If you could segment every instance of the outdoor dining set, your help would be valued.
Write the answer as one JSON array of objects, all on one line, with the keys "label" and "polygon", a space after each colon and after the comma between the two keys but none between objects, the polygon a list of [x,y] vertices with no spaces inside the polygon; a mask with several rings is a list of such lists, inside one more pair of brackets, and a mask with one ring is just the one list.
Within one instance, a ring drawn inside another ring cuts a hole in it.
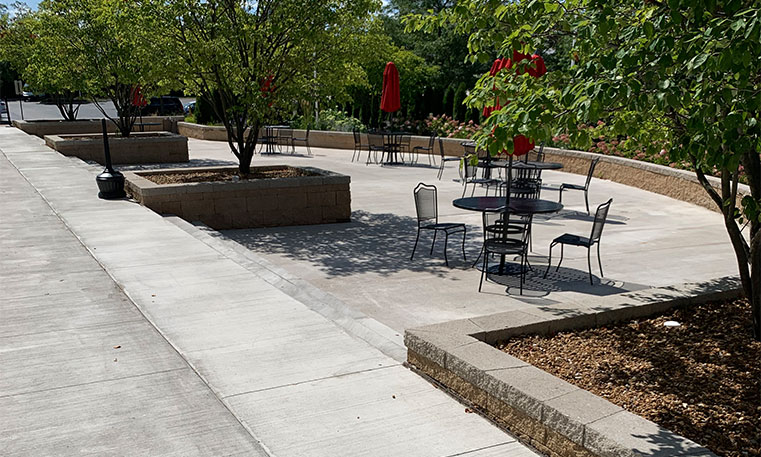
[{"label": "outdoor dining set", "polygon": [[312,155],[309,140],[310,130],[309,126],[304,137],[298,137],[294,136],[294,130],[291,126],[285,125],[268,125],[263,127],[263,135],[259,138],[258,142],[260,146],[259,152],[262,154],[274,154],[286,152],[295,153],[295,146],[300,144],[305,146],[309,155]]},{"label": "outdoor dining set", "polygon": [[[543,147],[530,151],[521,157],[494,158],[477,150],[474,143],[466,142],[462,144],[464,151],[460,161],[460,180],[463,186],[463,196],[454,200],[451,204],[457,208],[481,213],[483,241],[479,255],[473,264],[473,268],[480,264],[481,276],[479,283],[480,292],[484,281],[495,275],[520,275],[519,288],[522,295],[527,272],[533,269],[529,261],[529,253],[532,249],[532,225],[535,216],[556,213],[563,209],[562,192],[568,190],[584,191],[586,207],[589,215],[588,190],[598,159],[591,161],[584,185],[563,183],[560,187],[558,201],[542,199],[542,171],[563,169],[562,163],[544,161]],[[414,259],[421,233],[425,231],[433,231],[432,254],[438,232],[444,235],[444,259],[448,267],[447,249],[448,237],[455,234],[462,236],[462,255],[465,260],[466,224],[438,221],[438,194],[436,186],[419,183],[414,190],[415,205],[417,214],[417,235],[410,260]],[[599,247],[602,232],[612,200],[611,199],[597,207],[589,236],[566,233],[555,238],[550,244],[548,264],[542,277],[546,278],[552,264],[552,249],[559,244],[561,248],[560,260],[556,267],[556,272],[562,263],[565,245],[587,248],[587,255],[590,284],[594,284],[591,265],[591,249],[596,246],[600,276],[603,276]],[[475,196],[476,189],[485,189],[485,196]],[[498,262],[491,266],[489,262],[492,257],[498,258]],[[467,186],[471,186],[470,196],[466,196]]]}]

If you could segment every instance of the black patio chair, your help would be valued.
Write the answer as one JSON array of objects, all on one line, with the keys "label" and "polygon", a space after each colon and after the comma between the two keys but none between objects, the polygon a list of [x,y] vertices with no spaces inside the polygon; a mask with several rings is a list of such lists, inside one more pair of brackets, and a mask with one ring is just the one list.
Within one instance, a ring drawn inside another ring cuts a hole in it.
[{"label": "black patio chair", "polygon": [[434,154],[436,134],[434,133],[429,136],[428,146],[415,146],[411,152],[416,155],[416,163],[420,153],[424,152],[428,155],[429,164],[435,166],[435,159]]},{"label": "black patio chair", "polygon": [[295,153],[295,147],[293,141],[293,128],[282,128],[277,130],[277,142],[279,150],[282,152],[284,146],[286,151],[290,148],[291,149],[291,153]]},{"label": "black patio chair", "polygon": [[463,259],[466,260],[464,246],[466,235],[466,226],[462,223],[439,223],[438,218],[437,195],[437,189],[435,186],[419,183],[414,190],[414,194],[417,217],[417,235],[410,260],[413,260],[420,235],[422,230],[432,230],[434,234],[430,252],[432,256],[437,234],[440,231],[444,232],[445,236],[444,256],[446,265],[448,266],[447,250],[448,238],[450,234],[455,233],[462,232],[462,247]]},{"label": "black patio chair", "polygon": [[311,128],[309,125],[306,130],[306,132],[305,137],[293,137],[292,139],[292,143],[294,146],[294,151],[295,149],[295,144],[298,143],[304,144],[306,148],[309,156],[313,155],[312,154],[309,142],[309,137]]},{"label": "black patio chair", "polygon": [[602,279],[603,273],[600,255],[600,239],[612,200],[612,198],[602,204],[597,208],[590,236],[586,237],[566,233],[554,239],[550,245],[549,252],[549,263],[544,275],[545,279],[551,266],[551,260],[552,250],[555,245],[561,244],[561,257],[555,271],[558,271],[563,258],[563,248],[565,244],[582,247],[586,247],[588,251],[588,263],[590,284],[593,284],[591,268],[591,250],[592,246],[597,245],[598,262]]},{"label": "black patio chair", "polygon": [[396,147],[402,161],[404,163],[404,156],[406,153],[409,157],[409,162],[414,164],[414,158],[412,153],[411,144],[411,133],[401,133],[396,136]]},{"label": "black patio chair", "polygon": [[496,220],[494,213],[483,212],[484,235],[483,252],[483,261],[478,291],[481,292],[484,279],[489,280],[489,259],[491,254],[498,255],[501,259],[508,255],[520,257],[520,278],[519,282],[520,294],[522,294],[525,277],[528,266],[528,227],[531,221],[531,217],[525,218],[516,216],[506,212],[498,215]]},{"label": "black patio chair", "polygon": [[369,165],[371,156],[374,155],[375,163],[378,163],[378,152],[382,153],[380,161],[382,162],[385,155],[387,149],[384,140],[384,135],[380,133],[370,132],[368,134],[368,157],[366,163]]},{"label": "black patio chair", "polygon": [[479,166],[476,164],[471,162],[470,156],[466,156],[462,158],[463,170],[463,191],[462,196],[464,197],[469,183],[473,186],[471,193],[471,197],[474,195],[476,186],[486,186],[486,196],[488,196],[490,187],[495,186],[495,195],[499,189],[501,181],[497,179],[478,177]]},{"label": "black patio chair", "polygon": [[540,162],[544,162],[545,158],[544,149],[544,141],[540,145],[538,150],[534,149],[530,151],[524,155],[524,162],[533,161]]},{"label": "black patio chair", "polygon": [[440,165],[438,173],[438,178],[440,181],[444,171],[444,167],[446,162],[453,162],[451,161],[459,162],[461,157],[445,156],[444,151],[444,147],[443,138],[438,139],[440,154]]},{"label": "black patio chair", "polygon": [[584,191],[584,195],[587,212],[589,215],[588,189],[596,166],[601,158],[598,157],[593,160],[590,165],[587,176],[585,184],[583,186],[574,184],[566,183],[561,184],[559,191],[559,202],[562,203],[562,195],[564,190],[579,190]]},{"label": "black patio chair", "polygon": [[352,157],[351,161],[354,162],[355,158],[359,161],[362,148],[361,133],[357,128],[353,129],[354,148]]}]

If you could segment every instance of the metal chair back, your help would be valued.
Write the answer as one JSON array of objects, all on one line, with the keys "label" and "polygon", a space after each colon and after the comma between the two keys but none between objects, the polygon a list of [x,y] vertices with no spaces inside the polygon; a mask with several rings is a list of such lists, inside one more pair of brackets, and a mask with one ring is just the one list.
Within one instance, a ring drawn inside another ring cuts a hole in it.
[{"label": "metal chair back", "polygon": [[414,188],[414,194],[418,226],[431,222],[436,223],[438,222],[437,198],[437,188],[432,185],[428,185],[421,182]]},{"label": "metal chair back", "polygon": [[602,204],[597,208],[590,236],[590,246],[595,243],[599,242],[607,217],[612,202],[612,198],[607,201],[608,202]]},{"label": "metal chair back", "polygon": [[279,139],[284,140],[287,142],[291,139],[293,138],[293,129],[291,128],[282,128],[277,130],[277,134]]},{"label": "metal chair back", "polygon": [[590,183],[597,165],[600,160],[599,156],[593,160],[590,165],[587,176],[584,190],[588,190]]},{"label": "metal chair back", "polygon": [[[434,152],[435,142],[436,137],[435,133],[432,133],[429,138],[428,147],[428,152],[429,150],[431,154],[432,153]],[[443,154],[443,150],[442,148],[442,152]]]},{"label": "metal chair back", "polygon": [[477,176],[478,168],[477,163],[470,162],[472,157],[466,154],[462,159],[464,171],[464,176],[466,181],[472,178],[476,178]]},{"label": "metal chair back", "polygon": [[440,136],[438,140],[439,145],[440,155],[442,159],[445,157],[444,148],[444,143],[442,138]]},{"label": "metal chair back", "polygon": [[353,131],[354,144],[355,148],[359,148],[361,145],[361,135],[359,130],[355,128]]},{"label": "metal chair back", "polygon": [[371,149],[382,150],[385,148],[384,138],[383,134],[377,133],[368,133],[368,143]]}]

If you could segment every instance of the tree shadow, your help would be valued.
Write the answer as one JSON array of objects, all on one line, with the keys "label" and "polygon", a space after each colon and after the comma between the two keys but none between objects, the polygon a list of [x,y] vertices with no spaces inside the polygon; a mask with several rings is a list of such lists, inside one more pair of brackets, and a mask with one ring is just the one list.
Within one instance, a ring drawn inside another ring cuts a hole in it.
[{"label": "tree shadow", "polygon": [[[600,278],[593,274],[591,284],[588,271],[561,266],[557,271],[555,266],[550,268],[546,278],[544,276],[547,264],[547,256],[529,255],[529,261],[530,267],[526,273],[521,293],[520,280],[519,269],[508,274],[498,274],[498,259],[489,260],[489,281],[506,287],[509,294],[518,298],[530,299],[544,297],[553,292],[573,292],[596,296],[605,296],[646,289],[650,287],[642,284],[621,282]],[[481,271],[483,263],[477,266]],[[516,262],[520,259],[511,259]]]},{"label": "tree shadow", "polygon": [[[327,274],[333,276],[347,276],[365,273],[373,273],[387,276],[403,271],[426,272],[433,275],[443,277],[453,268],[470,268],[470,263],[462,261],[461,234],[456,234],[450,237],[448,244],[448,255],[451,269],[444,264],[443,249],[444,234],[438,234],[433,255],[429,255],[433,231],[422,231],[414,260],[410,259],[417,231],[417,223],[415,218],[389,214],[376,214],[363,211],[353,211],[352,221],[347,223],[222,231],[223,235],[257,252],[280,255],[298,261],[307,261],[318,266]],[[467,258],[475,258],[480,250],[481,230],[469,225],[465,242]]]}]

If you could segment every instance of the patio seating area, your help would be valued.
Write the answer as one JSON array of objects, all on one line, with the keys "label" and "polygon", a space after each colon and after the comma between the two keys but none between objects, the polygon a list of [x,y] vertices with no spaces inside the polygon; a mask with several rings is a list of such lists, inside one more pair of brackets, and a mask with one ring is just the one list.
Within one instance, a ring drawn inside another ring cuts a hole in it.
[{"label": "patio seating area", "polygon": [[[344,224],[225,231],[221,233],[273,264],[331,294],[343,302],[399,332],[417,326],[511,310],[527,309],[561,313],[576,307],[583,307],[588,298],[694,281],[707,280],[735,274],[736,266],[720,217],[707,209],[613,182],[592,178],[589,189],[589,204],[594,208],[612,198],[615,202],[608,215],[600,247],[604,278],[595,270],[591,285],[585,249],[567,249],[560,269],[552,268],[545,279],[550,242],[565,233],[584,235],[590,233],[595,214],[587,214],[584,196],[579,192],[564,194],[561,211],[533,216],[531,223],[531,245],[526,257],[530,266],[520,295],[520,275],[497,276],[478,293],[480,270],[472,267],[483,245],[482,213],[457,208],[451,204],[463,194],[457,165],[447,165],[439,182],[439,167],[421,159],[416,166],[366,166],[363,159],[352,162],[352,150],[312,148],[313,157],[304,148],[296,147],[296,154],[255,156],[257,164],[288,164],[320,167],[351,176],[352,222]],[[461,222],[467,225],[466,260],[459,254],[459,233],[451,244],[447,267],[443,253],[443,237],[439,238],[431,255],[427,249],[432,239],[422,233],[418,252],[410,259],[415,241],[417,222],[413,191],[417,183],[436,184],[440,223]],[[225,143],[190,139],[191,164],[233,164]],[[541,199],[557,202],[561,183],[584,185],[586,176],[545,169],[542,174]],[[475,195],[485,195],[485,188],[476,187]]]}]

